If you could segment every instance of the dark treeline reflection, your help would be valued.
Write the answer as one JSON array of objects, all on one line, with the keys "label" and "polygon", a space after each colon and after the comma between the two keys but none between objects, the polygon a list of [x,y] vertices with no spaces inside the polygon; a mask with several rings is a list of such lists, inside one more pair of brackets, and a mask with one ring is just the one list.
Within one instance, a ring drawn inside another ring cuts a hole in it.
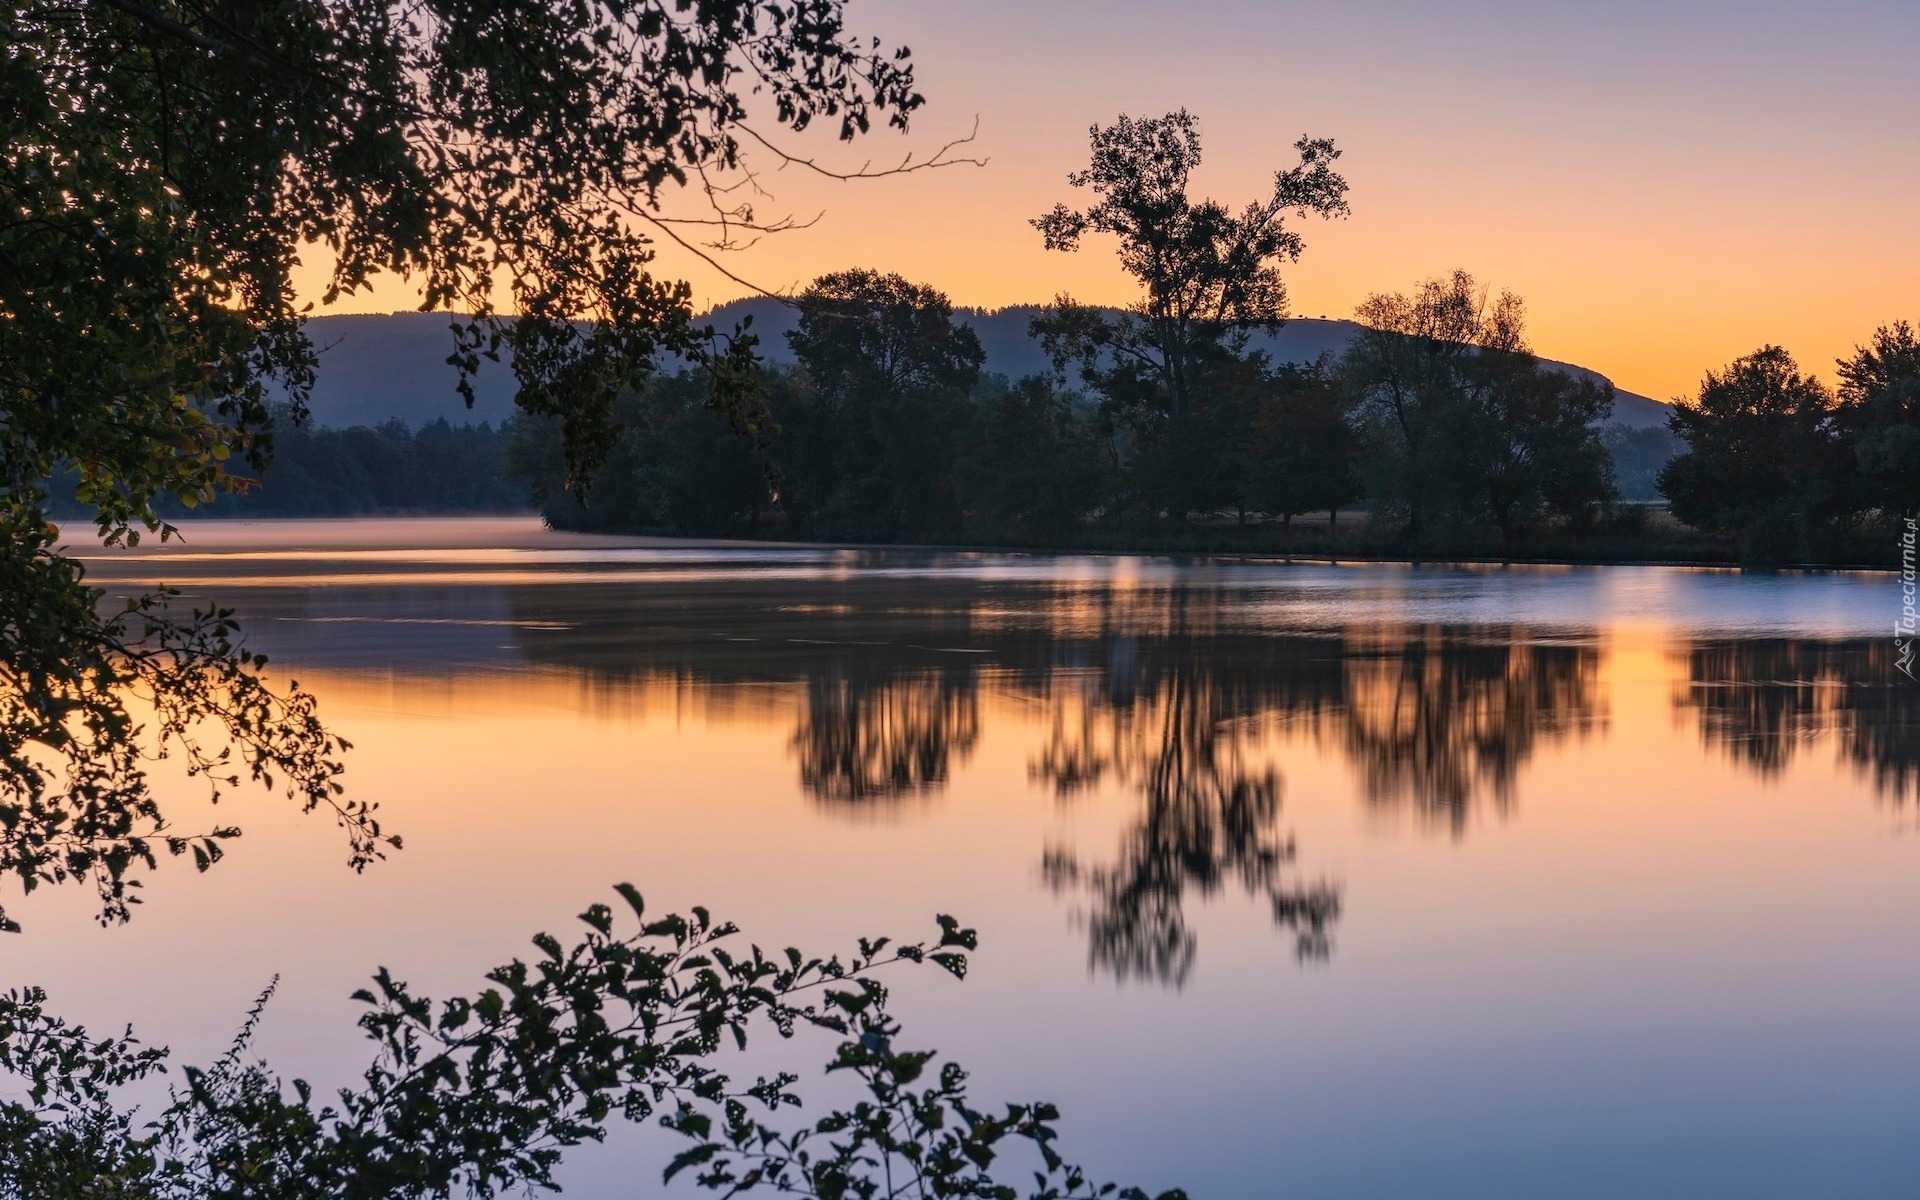
[{"label": "dark treeline reflection", "polygon": [[1765,778],[1782,774],[1796,754],[1832,737],[1842,759],[1871,778],[1879,794],[1897,802],[1920,796],[1920,690],[1896,672],[1893,640],[1885,638],[1850,640],[1749,639],[1696,640],[1684,654],[1685,682],[1676,688],[1675,707],[1693,713],[1704,741]]},{"label": "dark treeline reflection", "polygon": [[1325,958],[1330,951],[1329,926],[1339,912],[1340,890],[1329,882],[1302,882],[1291,870],[1297,857],[1294,839],[1279,827],[1284,781],[1278,769],[1258,755],[1263,720],[1314,714],[1335,703],[1342,690],[1339,655],[1331,638],[1235,639],[1237,654],[1207,655],[1204,640],[1174,637],[1116,644],[1104,669],[1065,668],[1044,681],[1039,694],[1051,711],[1049,740],[1030,762],[1030,775],[1066,799],[1114,777],[1137,791],[1142,804],[1109,863],[1088,863],[1070,846],[1051,847],[1043,857],[1043,875],[1056,892],[1085,895],[1090,964],[1121,979],[1150,978],[1177,985],[1187,980],[1198,944],[1185,916],[1184,901],[1190,892],[1211,896],[1231,884],[1266,901],[1276,925],[1294,932],[1302,958]]},{"label": "dark treeline reflection", "polygon": [[1425,821],[1461,836],[1477,803],[1484,800],[1503,813],[1511,805],[1517,773],[1538,746],[1605,727],[1606,707],[1597,683],[1598,653],[1589,645],[1530,641],[1523,630],[1432,630],[1349,636],[1344,667],[1348,701],[1336,720],[1325,725],[1360,774],[1368,801],[1382,807],[1410,807]]},{"label": "dark treeline reflection", "polygon": [[980,723],[977,684],[973,673],[951,670],[903,671],[889,678],[835,669],[807,681],[806,705],[792,742],[798,754],[802,786],[819,800],[856,803],[882,800],[939,789],[947,782],[952,762],[966,758],[979,736]]},{"label": "dark treeline reflection", "polygon": [[1371,804],[1414,814],[1419,825],[1462,835],[1474,813],[1510,807],[1517,775],[1534,750],[1605,724],[1597,652],[1589,642],[1546,642],[1516,628],[1261,629],[1245,589],[949,579],[933,590],[920,580],[859,571],[804,578],[769,571],[767,577],[628,588],[508,588],[520,645],[536,658],[614,687],[660,678],[713,693],[788,684],[803,698],[791,738],[801,788],[815,800],[843,812],[939,792],[981,739],[991,690],[1044,714],[1048,735],[1029,760],[1033,781],[1064,804],[1098,787],[1124,787],[1138,802],[1114,847],[1043,847],[1040,874],[1086,924],[1092,968],[1119,978],[1183,982],[1198,954],[1188,903],[1230,891],[1257,898],[1306,959],[1327,956],[1342,896],[1284,825],[1285,782],[1272,735],[1290,730],[1349,758]]}]

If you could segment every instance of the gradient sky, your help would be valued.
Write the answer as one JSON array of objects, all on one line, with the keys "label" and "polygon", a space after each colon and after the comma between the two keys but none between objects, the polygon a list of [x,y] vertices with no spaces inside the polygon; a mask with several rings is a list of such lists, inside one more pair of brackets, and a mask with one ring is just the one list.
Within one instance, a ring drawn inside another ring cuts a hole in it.
[{"label": "gradient sky", "polygon": [[[942,288],[959,304],[993,306],[1044,301],[1064,290],[1085,301],[1124,303],[1135,295],[1104,241],[1093,239],[1075,256],[1044,252],[1027,219],[1076,194],[1063,177],[1085,161],[1088,124],[1186,106],[1202,120],[1206,155],[1196,190],[1236,205],[1261,193],[1302,132],[1338,139],[1355,215],[1340,224],[1310,223],[1306,256],[1288,275],[1296,315],[1347,316],[1364,296],[1459,266],[1527,298],[1536,350],[1605,372],[1622,388],[1663,398],[1693,393],[1703,370],[1774,341],[1821,374],[1879,324],[1920,315],[1920,4],[1892,0],[1434,3],[1388,0],[1332,5],[1219,0],[1154,3],[1072,0],[849,0],[851,25],[913,49],[928,104],[909,135],[879,134],[855,150],[825,146],[843,168],[931,149],[980,120],[974,151],[988,164],[847,184],[773,172],[760,212],[825,213],[814,227],[781,235],[727,260],[734,272],[774,291],[793,287],[824,271],[858,265],[896,271]],[[662,253],[662,269],[686,275],[704,302],[739,296],[739,287],[679,251]],[[379,311],[408,306],[405,289],[389,286],[334,311]]]}]

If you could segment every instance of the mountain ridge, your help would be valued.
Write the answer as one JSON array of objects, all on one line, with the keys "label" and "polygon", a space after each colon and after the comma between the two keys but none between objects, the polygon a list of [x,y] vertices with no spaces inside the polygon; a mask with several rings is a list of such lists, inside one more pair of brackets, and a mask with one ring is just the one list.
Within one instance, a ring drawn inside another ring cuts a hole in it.
[{"label": "mountain ridge", "polygon": [[[455,370],[445,361],[454,348],[447,314],[404,312],[399,313],[320,316],[308,321],[309,334],[320,352],[320,366],[310,404],[314,423],[323,427],[374,426],[396,418],[414,428],[443,417],[451,423],[499,423],[512,414],[515,385],[509,366],[484,360],[474,381],[475,403],[471,409],[463,408],[455,388]],[[1027,323],[1043,309],[1036,304],[993,309],[957,308],[954,316],[973,327],[987,355],[985,369],[1013,379],[1052,369],[1039,343],[1027,335]],[[1257,334],[1251,343],[1279,362],[1312,362],[1323,354],[1339,354],[1359,328],[1353,321],[1318,318],[1292,318],[1276,332]],[[789,304],[759,296],[717,306],[697,319],[724,331],[748,317],[768,361],[792,362],[784,334],[797,326],[798,314]],[[1665,425],[1672,406],[1616,387],[1613,419],[1635,430]],[[1603,380],[1606,376],[1575,364],[1542,360],[1560,369]]]}]

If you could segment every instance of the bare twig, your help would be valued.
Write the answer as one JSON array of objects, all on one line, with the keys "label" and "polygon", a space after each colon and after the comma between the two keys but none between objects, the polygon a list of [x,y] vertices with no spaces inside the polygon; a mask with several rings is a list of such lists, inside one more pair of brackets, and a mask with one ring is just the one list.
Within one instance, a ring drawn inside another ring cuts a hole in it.
[{"label": "bare twig", "polygon": [[976,115],[972,130],[967,136],[951,140],[925,159],[915,163],[911,151],[895,167],[873,170],[870,160],[855,171],[841,172],[821,165],[814,159],[800,157],[783,150],[745,122],[736,122],[735,126],[781,160],[783,165],[799,166],[824,177],[840,181],[880,178],[960,165],[985,166],[989,160],[984,158],[947,158],[947,154],[956,147],[972,143],[977,137],[979,121]]}]

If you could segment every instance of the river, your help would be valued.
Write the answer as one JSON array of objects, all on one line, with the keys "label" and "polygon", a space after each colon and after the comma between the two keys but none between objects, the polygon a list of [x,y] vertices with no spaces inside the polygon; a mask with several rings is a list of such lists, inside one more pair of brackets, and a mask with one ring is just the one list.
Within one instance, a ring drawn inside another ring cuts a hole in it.
[{"label": "river", "polygon": [[[2,946],[10,983],[43,983],[61,1013],[172,1045],[185,1062],[217,1056],[268,978],[281,976],[258,1045],[287,1074],[346,1083],[362,1050],[349,994],[382,964],[432,995],[477,988],[482,972],[631,880],[656,908],[704,904],[763,944],[840,949],[867,932],[922,936],[944,911],[981,931],[971,978],[901,977],[896,1005],[909,1037],[967,1063],[979,1098],[1056,1100],[1067,1153],[1104,1177],[1206,1197],[1914,1197],[1920,1179],[1920,688],[1894,669],[1898,582],[1878,574],[1760,574],[1660,567],[1511,568],[992,555],[699,544],[547,534],[529,519],[184,524],[185,543],[91,558],[91,577],[116,590],[159,581],[238,609],[276,676],[317,692],[326,718],[354,743],[347,778],[407,847],[357,876],[331,823],[244,790],[215,814],[247,831],[207,875],[165,861],[128,926],[98,928],[84,888],[7,897],[27,930]],[[561,1177],[587,1200],[654,1193],[664,1133],[581,1151]],[[190,787],[168,783],[182,828],[208,818]]]}]

